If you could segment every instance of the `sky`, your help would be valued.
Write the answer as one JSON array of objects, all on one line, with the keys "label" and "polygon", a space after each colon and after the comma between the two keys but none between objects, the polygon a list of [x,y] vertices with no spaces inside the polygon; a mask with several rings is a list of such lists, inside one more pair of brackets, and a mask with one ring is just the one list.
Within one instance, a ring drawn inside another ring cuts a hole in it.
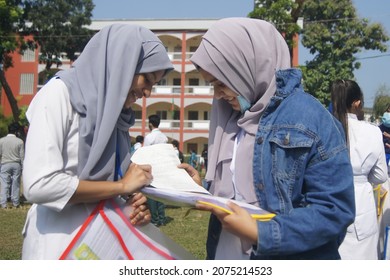
[{"label": "sky", "polygon": [[[253,10],[254,0],[143,0],[93,0],[95,7],[93,14],[93,19],[140,19],[195,18],[214,19],[228,17],[245,17]],[[380,86],[383,85],[390,89],[390,41],[386,43],[389,49],[385,54],[378,51],[364,51],[356,55],[361,63],[361,68],[354,73],[356,79],[363,91],[365,98],[365,107],[372,107],[377,92]],[[390,0],[353,0],[358,16],[369,19],[370,23],[378,22],[382,24],[388,34],[390,35]],[[300,46],[299,53],[299,63],[303,64],[312,58],[307,50]]]}]

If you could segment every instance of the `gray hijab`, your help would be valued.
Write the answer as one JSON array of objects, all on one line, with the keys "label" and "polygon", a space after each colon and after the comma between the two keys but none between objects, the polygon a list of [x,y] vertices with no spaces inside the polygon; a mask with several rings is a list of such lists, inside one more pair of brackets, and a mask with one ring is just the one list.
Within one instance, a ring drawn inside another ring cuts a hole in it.
[{"label": "gray hijab", "polygon": [[78,174],[80,179],[95,180],[114,180],[116,150],[119,154],[121,170],[125,173],[130,163],[130,139],[128,130],[130,126],[134,124],[134,116],[132,110],[122,110],[135,74],[146,73],[162,70],[171,71],[173,67],[162,43],[151,31],[141,26],[125,24],[114,24],[100,30],[88,43],[82,53],[69,70],[62,71],[57,74],[66,85],[69,91],[71,104],[80,117],[79,130]]},{"label": "gray hijab", "polygon": [[251,108],[243,114],[232,109],[231,105],[224,100],[213,99],[210,125],[207,180],[212,181],[211,192],[216,195],[230,198],[234,198],[234,192],[230,167],[233,154],[235,137],[241,129],[245,131],[245,136],[241,140],[236,153],[235,178],[236,186],[246,202],[257,204],[253,181],[253,157],[255,137],[261,115],[276,90],[275,71],[290,68],[290,54],[284,39],[274,26],[263,20],[244,18],[227,18],[218,21],[206,32],[199,47],[191,59],[194,64],[208,72],[232,90],[244,98],[252,104]]}]

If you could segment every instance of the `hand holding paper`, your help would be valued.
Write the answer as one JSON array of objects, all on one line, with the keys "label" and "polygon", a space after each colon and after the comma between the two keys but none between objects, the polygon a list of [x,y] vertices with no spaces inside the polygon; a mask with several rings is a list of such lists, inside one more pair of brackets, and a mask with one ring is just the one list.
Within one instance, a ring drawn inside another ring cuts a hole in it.
[{"label": "hand holding paper", "polygon": [[132,225],[143,225],[148,224],[151,220],[151,215],[150,211],[146,205],[147,201],[146,197],[141,193],[135,193],[129,200],[127,203],[128,204],[132,207],[132,211],[129,214],[130,221]]},{"label": "hand holding paper", "polygon": [[131,158],[134,163],[141,164],[150,164],[152,167],[152,173],[153,179],[150,185],[158,189],[172,190],[190,192],[205,193],[209,194],[209,192],[195,182],[184,169],[178,168],[180,161],[172,145],[170,144],[155,144],[157,145],[145,146],[137,149]]},{"label": "hand holding paper", "polygon": [[[229,199],[211,195],[208,191],[196,183],[186,171],[177,167],[180,162],[171,144],[158,144],[150,146],[146,146],[138,149],[132,156],[132,161],[138,164],[151,164],[153,179],[150,186],[144,188],[140,190],[147,196],[151,198],[162,202],[168,205],[190,207],[194,207],[197,203],[221,209],[229,214],[232,212],[228,205]],[[267,220],[271,219],[275,215],[255,206],[244,202],[234,201],[234,203],[245,209],[254,219]]]},{"label": "hand holding paper", "polygon": [[[211,206],[210,204],[204,204],[200,202],[196,204],[196,208],[200,210],[206,210],[211,212],[219,219],[222,224],[223,228],[234,234],[242,239],[247,240],[252,244],[256,244],[257,242],[258,230],[256,221],[253,216],[248,213],[245,209],[235,204],[235,202],[230,201],[226,204],[231,210],[227,212],[225,208]],[[266,220],[263,216],[260,220]]]}]

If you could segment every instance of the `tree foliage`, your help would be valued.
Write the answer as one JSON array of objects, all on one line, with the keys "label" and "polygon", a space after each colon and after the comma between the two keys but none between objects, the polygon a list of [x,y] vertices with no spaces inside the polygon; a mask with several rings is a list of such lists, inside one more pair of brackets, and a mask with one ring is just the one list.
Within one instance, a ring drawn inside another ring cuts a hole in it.
[{"label": "tree foliage", "polygon": [[[5,93],[10,104],[14,120],[20,123],[24,121],[22,114],[24,110],[20,110],[10,87],[5,77],[4,71],[8,68],[13,66],[12,53],[16,51],[22,52],[28,48],[36,48],[38,42],[46,64],[46,68],[49,70],[54,61],[60,61],[61,52],[66,52],[69,59],[75,60],[77,52],[81,52],[85,45],[93,33],[84,27],[91,24],[92,11],[94,7],[92,0],[50,0],[46,1],[42,0],[0,0],[0,83]],[[25,41],[23,34],[34,34],[34,41]],[[30,24],[25,24],[26,20]]]},{"label": "tree foliage", "polygon": [[302,14],[305,20],[305,25],[302,34],[302,45],[307,48],[314,57],[311,61],[307,62],[304,71],[304,83],[306,90],[316,96],[323,104],[328,105],[330,100],[330,84],[337,79],[354,79],[353,71],[360,68],[360,64],[357,60],[355,55],[364,49],[369,50],[378,50],[382,52],[387,50],[385,42],[390,39],[381,25],[376,23],[370,24],[367,19],[361,19],[357,17],[356,11],[351,0],[308,0],[304,2]]},{"label": "tree foliage", "polygon": [[22,19],[23,14],[23,10],[20,6],[21,2],[20,0],[0,0],[0,53],[1,55],[0,60],[0,64],[2,64],[4,69],[12,66],[12,60],[10,55],[21,46],[23,43],[17,35],[18,27]]},{"label": "tree foliage", "polygon": [[14,121],[19,122],[19,109],[16,100],[6,79],[4,71],[8,68],[13,66],[12,55],[16,50],[21,51],[25,50],[28,46],[28,42],[25,42],[23,38],[17,35],[23,24],[23,15],[22,0],[0,0],[0,85],[1,85],[0,89],[3,88],[9,102],[13,115]]},{"label": "tree foliage", "polygon": [[373,117],[376,119],[380,118],[390,105],[390,88],[383,84],[384,85],[380,85],[376,93],[376,96],[374,101],[373,110]]},{"label": "tree foliage", "polygon": [[75,60],[77,53],[81,52],[92,35],[92,31],[84,27],[91,24],[92,12],[94,5],[92,0],[28,0],[25,7],[27,16],[32,25],[28,29],[30,33],[34,35],[34,40],[39,44],[41,53],[40,60],[46,63],[46,69],[49,70],[53,64],[57,65],[61,64],[61,53],[65,52],[70,60]]},{"label": "tree foliage", "polygon": [[337,79],[354,79],[353,71],[361,66],[355,56],[364,49],[386,52],[386,42],[389,38],[382,26],[376,23],[370,24],[368,20],[358,18],[352,0],[256,0],[254,10],[248,16],[266,20],[272,22],[285,37],[290,49],[293,45],[292,37],[299,29],[295,23],[300,16],[304,19],[304,26],[300,33],[302,45],[308,49],[313,58],[302,67],[305,90],[317,97],[326,107],[330,100],[330,83]]},{"label": "tree foliage", "polygon": [[294,40],[294,36],[300,31],[300,27],[298,26],[297,21],[300,16],[302,7],[304,0],[298,0],[297,1],[291,0],[255,0],[255,6],[253,11],[249,13],[249,17],[254,18],[262,19],[267,21],[273,23],[278,30],[285,38],[290,50],[290,54],[292,54],[292,49],[297,46]]}]

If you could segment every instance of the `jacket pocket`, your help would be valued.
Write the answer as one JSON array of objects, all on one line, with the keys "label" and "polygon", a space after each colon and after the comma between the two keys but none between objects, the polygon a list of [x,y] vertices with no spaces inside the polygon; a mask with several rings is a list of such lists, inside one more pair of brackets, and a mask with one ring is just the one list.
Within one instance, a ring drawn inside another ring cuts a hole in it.
[{"label": "jacket pocket", "polygon": [[290,128],[291,129],[282,129],[274,133],[270,139],[272,158],[272,174],[276,192],[279,199],[281,212],[287,212],[293,207],[291,199],[296,182],[302,177],[301,174],[305,169],[308,157],[314,142],[314,140],[307,135],[302,130]]},{"label": "jacket pocket", "polygon": [[376,217],[376,211],[370,211],[365,213],[358,216],[356,216],[354,224],[353,223],[356,232],[357,238],[360,241],[365,239],[377,233],[378,231],[378,227]]}]

